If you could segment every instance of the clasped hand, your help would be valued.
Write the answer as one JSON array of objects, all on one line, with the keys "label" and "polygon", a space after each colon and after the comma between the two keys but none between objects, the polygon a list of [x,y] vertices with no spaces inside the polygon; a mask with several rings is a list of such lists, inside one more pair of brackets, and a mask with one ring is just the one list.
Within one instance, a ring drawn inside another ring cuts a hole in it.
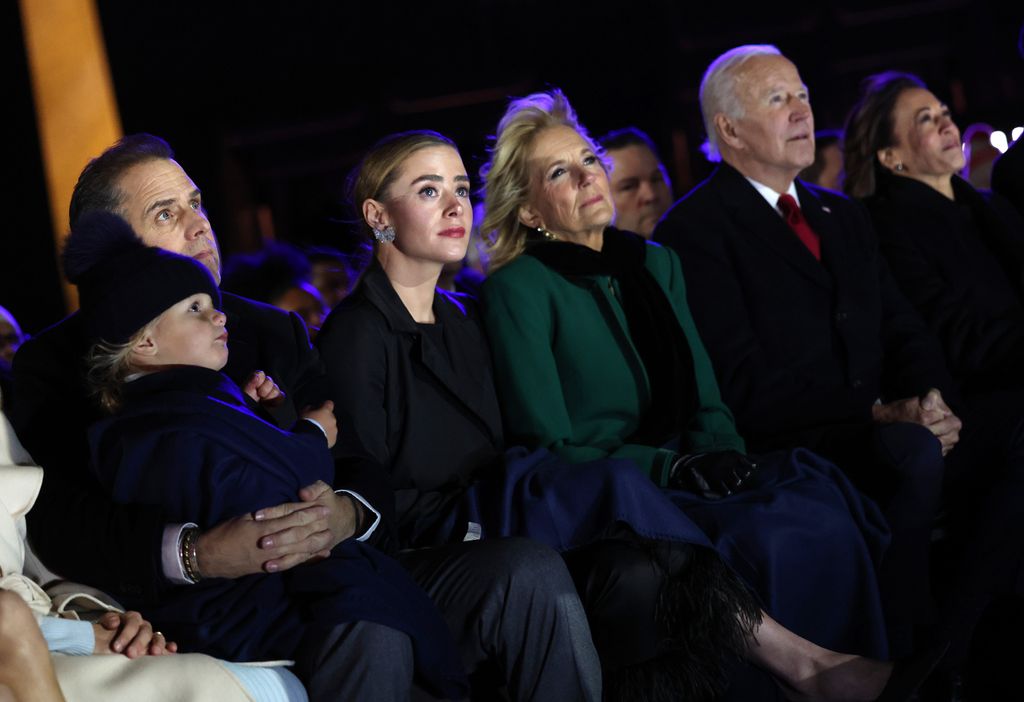
[{"label": "clasped hand", "polygon": [[138,611],[121,612],[106,612],[92,624],[95,637],[94,654],[122,654],[131,659],[147,655],[165,655],[177,652],[177,645],[173,642],[167,641],[162,633],[153,631],[152,625],[142,617]]},{"label": "clasped hand", "polygon": [[904,422],[917,424],[930,430],[938,438],[944,456],[950,452],[959,440],[959,433],[962,427],[962,423],[945,402],[939,390],[933,388],[920,398],[912,397],[883,404],[875,404],[871,410],[874,421],[882,423]]},{"label": "clasped hand", "polygon": [[275,572],[289,569],[308,560],[327,557],[334,546],[353,535],[361,517],[361,506],[349,495],[337,494],[322,480],[299,491],[300,502],[287,503],[230,519],[202,534],[197,545],[199,566],[203,577],[219,577],[234,578],[261,572]]},{"label": "clasped hand", "polygon": [[741,453],[731,450],[715,452],[684,455],[677,459],[670,470],[669,485],[674,488],[693,492],[707,499],[720,499],[739,491],[757,469],[757,464]]}]

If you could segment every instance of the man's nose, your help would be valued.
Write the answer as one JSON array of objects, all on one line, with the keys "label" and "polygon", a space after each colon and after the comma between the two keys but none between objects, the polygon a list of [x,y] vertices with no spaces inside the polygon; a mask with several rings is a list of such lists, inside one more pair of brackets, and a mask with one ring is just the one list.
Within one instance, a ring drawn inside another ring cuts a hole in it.
[{"label": "man's nose", "polygon": [[640,203],[644,205],[649,204],[656,199],[656,193],[654,188],[650,182],[646,181],[642,181],[638,187],[638,196]]},{"label": "man's nose", "polygon": [[210,225],[208,220],[204,211],[201,208],[197,210],[191,210],[191,214],[186,222],[186,227],[185,236],[189,239],[194,239],[201,236],[206,236],[210,230]]}]

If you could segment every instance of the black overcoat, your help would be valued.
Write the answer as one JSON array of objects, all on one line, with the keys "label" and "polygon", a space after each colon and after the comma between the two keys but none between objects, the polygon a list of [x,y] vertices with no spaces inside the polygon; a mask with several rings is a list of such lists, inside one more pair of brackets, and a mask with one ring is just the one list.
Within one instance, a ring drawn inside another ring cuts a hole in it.
[{"label": "black overcoat", "polygon": [[437,339],[414,321],[378,263],[374,261],[354,292],[332,311],[319,333],[316,344],[327,367],[331,394],[340,429],[334,455],[341,461],[374,461],[394,489],[399,548],[427,544],[436,538],[436,522],[461,495],[478,471],[500,464],[503,446],[501,418],[494,388],[488,347],[480,323],[475,319],[472,300],[466,296],[437,291],[433,308],[444,349],[438,348]]},{"label": "black overcoat", "polygon": [[906,177],[882,176],[875,195],[865,200],[878,233],[880,247],[899,286],[941,342],[950,369],[965,393],[1024,387],[1024,223],[1017,211],[996,194],[977,192],[968,182],[953,176],[954,202],[924,183]]}]

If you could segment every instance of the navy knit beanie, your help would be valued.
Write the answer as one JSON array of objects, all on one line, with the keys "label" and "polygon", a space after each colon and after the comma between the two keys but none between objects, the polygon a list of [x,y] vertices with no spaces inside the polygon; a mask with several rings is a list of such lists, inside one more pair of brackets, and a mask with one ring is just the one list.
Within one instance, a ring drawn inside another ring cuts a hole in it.
[{"label": "navy knit beanie", "polygon": [[196,293],[208,293],[217,309],[221,306],[220,292],[211,274],[203,264],[191,258],[146,245],[123,218],[109,212],[91,212],[82,216],[67,238],[63,254],[64,271],[69,281],[78,286],[81,310],[90,339],[115,344],[127,342],[133,335],[173,305]]}]

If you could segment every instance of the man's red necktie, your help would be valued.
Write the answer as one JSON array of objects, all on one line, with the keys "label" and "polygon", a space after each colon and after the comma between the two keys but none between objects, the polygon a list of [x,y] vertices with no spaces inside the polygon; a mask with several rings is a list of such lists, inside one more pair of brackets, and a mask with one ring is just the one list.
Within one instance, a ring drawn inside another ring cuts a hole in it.
[{"label": "man's red necktie", "polygon": [[821,260],[820,247],[820,239],[808,223],[795,199],[790,194],[782,194],[778,200],[778,207],[782,212],[786,222],[817,260]]}]

